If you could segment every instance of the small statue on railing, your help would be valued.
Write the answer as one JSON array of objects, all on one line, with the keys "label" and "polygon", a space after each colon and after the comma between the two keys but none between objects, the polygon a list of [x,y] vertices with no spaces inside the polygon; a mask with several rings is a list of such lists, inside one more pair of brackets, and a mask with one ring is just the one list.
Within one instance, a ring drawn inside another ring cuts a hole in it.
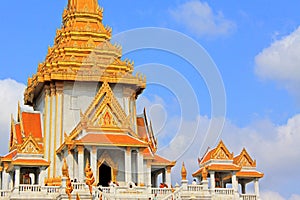
[{"label": "small statue on railing", "polygon": [[95,180],[94,175],[93,177],[93,173],[90,166],[88,159],[87,159],[85,171],[86,177],[86,183],[89,187],[90,193],[92,196],[92,185],[94,184]]}]

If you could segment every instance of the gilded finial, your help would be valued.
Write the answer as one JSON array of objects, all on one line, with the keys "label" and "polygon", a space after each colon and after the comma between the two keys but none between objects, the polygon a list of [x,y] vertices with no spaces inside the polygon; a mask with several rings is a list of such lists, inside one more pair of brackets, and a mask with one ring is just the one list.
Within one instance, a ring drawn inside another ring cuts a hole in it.
[{"label": "gilded finial", "polygon": [[80,200],[80,197],[78,193],[76,195],[76,200]]},{"label": "gilded finial", "polygon": [[90,166],[89,161],[87,158],[85,171],[86,177],[86,184],[89,186],[90,194],[92,194],[92,186],[95,181],[95,179],[93,175],[93,173]]},{"label": "gilded finial", "polygon": [[204,166],[202,172],[202,176],[203,180],[207,180],[207,177],[208,173],[206,167],[207,166]]},{"label": "gilded finial", "polygon": [[64,163],[62,169],[62,175],[65,177],[69,177],[68,168],[68,166],[65,157],[64,159]]},{"label": "gilded finial", "polygon": [[184,162],[183,161],[181,172],[182,180],[188,180],[186,179],[187,173]]}]

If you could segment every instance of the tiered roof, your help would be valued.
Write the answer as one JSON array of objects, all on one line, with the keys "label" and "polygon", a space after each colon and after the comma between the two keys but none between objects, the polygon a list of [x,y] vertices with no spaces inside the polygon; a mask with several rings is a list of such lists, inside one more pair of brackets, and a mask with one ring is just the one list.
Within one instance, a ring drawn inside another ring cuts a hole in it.
[{"label": "tiered roof", "polygon": [[45,61],[38,65],[37,73],[28,79],[28,86],[25,92],[25,104],[32,105],[34,100],[41,90],[43,85],[50,83],[52,81],[89,81],[117,83],[132,84],[138,90],[143,90],[146,85],[145,77],[135,76],[132,75],[134,63],[127,59],[121,60],[122,53],[122,49],[119,45],[115,45],[110,42],[112,33],[112,28],[103,25],[102,21],[103,13],[103,9],[98,6],[97,0],[87,0],[83,1],[75,0],[69,0],[67,8],[64,12],[63,17],[63,21],[61,29],[57,30],[53,47],[49,47]]},{"label": "tiered roof", "polygon": [[240,178],[244,177],[251,178],[262,178],[264,174],[257,171],[256,170],[256,162],[252,160],[252,159],[244,148],[242,152],[238,155],[239,156],[234,157],[234,154],[229,152],[229,151],[223,142],[224,141],[220,141],[217,147],[206,152],[202,159],[198,160],[198,163],[200,167],[194,174],[193,172],[193,176],[201,176],[204,169],[205,167],[207,171],[225,172],[236,171],[236,175]]}]

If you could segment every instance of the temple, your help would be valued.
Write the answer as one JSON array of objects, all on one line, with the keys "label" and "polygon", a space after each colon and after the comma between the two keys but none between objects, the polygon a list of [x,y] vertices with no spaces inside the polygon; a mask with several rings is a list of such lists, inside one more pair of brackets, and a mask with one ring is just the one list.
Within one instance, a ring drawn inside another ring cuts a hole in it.
[{"label": "temple", "polygon": [[[26,199],[30,198],[39,199],[148,199],[157,195],[157,199],[190,199],[194,196],[198,199],[234,199],[259,199],[258,179],[264,175],[256,170],[256,164],[244,149],[240,155],[236,157],[229,153],[222,141],[217,148],[210,151],[199,161],[199,170],[192,175],[198,179],[199,185],[188,185],[186,178],[186,170],[183,164],[181,186],[172,187],[171,172],[176,163],[156,154],[157,148],[157,140],[153,131],[151,121],[147,118],[146,111],[140,114],[136,113],[136,100],[146,87],[146,77],[139,75],[133,75],[134,62],[122,58],[122,47],[111,43],[112,29],[102,24],[103,9],[99,7],[97,0],[68,0],[68,7],[64,10],[62,27],[57,31],[53,46],[48,48],[48,52],[44,61],[38,65],[37,71],[28,81],[24,96],[24,103],[32,107],[34,111],[24,111],[19,104],[17,116],[12,116],[9,143],[9,152],[0,158],[0,199]],[[246,195],[246,185],[250,182],[254,182],[255,194]],[[159,187],[158,177],[161,177],[164,188]],[[239,195],[239,183],[242,189]],[[226,187],[231,184],[231,188]]]}]

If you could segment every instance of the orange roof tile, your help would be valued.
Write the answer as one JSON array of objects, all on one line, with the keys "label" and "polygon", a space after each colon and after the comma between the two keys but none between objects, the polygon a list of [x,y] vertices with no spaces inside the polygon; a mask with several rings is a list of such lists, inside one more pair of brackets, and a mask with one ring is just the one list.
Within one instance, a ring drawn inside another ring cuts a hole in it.
[{"label": "orange roof tile", "polygon": [[23,140],[22,139],[21,129],[20,124],[16,124],[15,127],[16,131],[16,135],[17,143],[20,144],[21,144]]},{"label": "orange roof tile", "polygon": [[15,150],[14,150],[10,152],[4,156],[3,156],[1,160],[4,161],[8,161],[12,160],[12,158],[16,156],[17,152],[16,148]]},{"label": "orange roof tile", "polygon": [[165,165],[174,166],[175,164],[175,162],[168,160],[160,156],[156,155],[154,155],[154,161],[153,159],[152,164],[157,165]]},{"label": "orange roof tile", "polygon": [[90,144],[100,145],[113,146],[137,146],[146,147],[147,145],[148,144],[144,142],[132,137],[128,135],[122,134],[90,134],[92,133],[88,134],[81,139],[76,141],[77,143]]},{"label": "orange roof tile", "polygon": [[22,112],[22,116],[23,126],[26,138],[30,133],[35,138],[42,138],[41,120],[40,115],[39,113],[36,113]]},{"label": "orange roof tile", "polygon": [[261,178],[265,175],[264,174],[257,171],[240,171],[236,173],[236,176],[240,178],[246,177],[247,178]]},{"label": "orange roof tile", "polygon": [[143,117],[138,117],[137,120],[137,124],[138,134],[140,137],[141,138],[146,141],[147,141],[148,138],[146,129],[145,122]]},{"label": "orange roof tile", "polygon": [[23,165],[30,166],[49,166],[50,163],[47,161],[43,159],[17,159],[12,162],[15,165],[20,165],[25,166]]},{"label": "orange roof tile", "polygon": [[[234,164],[213,164],[206,166],[207,168],[207,170],[212,171],[237,171],[241,170],[241,167],[238,166]],[[203,167],[201,167],[201,168],[197,170],[197,171],[192,174],[192,176],[197,176],[201,174],[203,169]]]}]

